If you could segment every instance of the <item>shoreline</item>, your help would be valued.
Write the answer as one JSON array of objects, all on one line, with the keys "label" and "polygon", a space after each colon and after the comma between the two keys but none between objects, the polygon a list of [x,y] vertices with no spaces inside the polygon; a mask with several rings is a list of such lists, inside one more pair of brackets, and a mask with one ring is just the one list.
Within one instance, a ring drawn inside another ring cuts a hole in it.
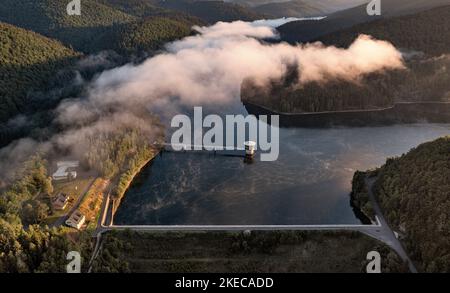
[{"label": "shoreline", "polygon": [[[112,201],[113,207],[111,213],[112,218],[111,221],[114,219],[115,214],[120,206],[121,203],[126,193],[129,189],[133,182],[136,176],[138,176],[141,172],[147,165],[152,163],[152,162],[159,154],[161,150],[155,149],[155,151],[153,155],[148,159],[144,160],[144,162],[138,166],[134,172],[133,171],[130,177],[127,181],[125,186],[123,192],[122,192],[113,198],[113,203]],[[119,179],[123,176],[126,172],[119,176]],[[116,189],[118,184],[115,185]]]},{"label": "shoreline", "polygon": [[397,124],[410,124],[423,122],[434,123],[450,123],[450,102],[399,102],[390,107],[375,109],[347,110],[337,111],[313,112],[294,113],[280,112],[269,108],[265,106],[244,101],[242,102],[248,113],[256,116],[263,115],[280,115],[280,126],[285,127],[295,127],[318,128],[338,126],[356,127],[375,126],[387,126]]}]

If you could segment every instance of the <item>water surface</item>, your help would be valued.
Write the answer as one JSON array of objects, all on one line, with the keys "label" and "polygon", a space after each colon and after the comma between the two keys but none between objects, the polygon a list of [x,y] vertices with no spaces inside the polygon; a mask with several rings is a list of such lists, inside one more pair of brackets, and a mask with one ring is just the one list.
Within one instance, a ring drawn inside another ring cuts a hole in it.
[{"label": "water surface", "polygon": [[213,225],[259,225],[336,224],[360,224],[349,203],[349,193],[351,189],[351,180],[356,170],[364,170],[382,165],[388,157],[401,155],[419,144],[450,134],[450,124],[414,124],[383,127],[315,129],[296,128],[280,129],[281,146],[279,159],[274,162],[262,162],[257,160],[252,164],[245,164],[243,158],[219,156],[203,153],[165,153],[157,158],[137,177],[128,191],[114,219],[114,224]]}]

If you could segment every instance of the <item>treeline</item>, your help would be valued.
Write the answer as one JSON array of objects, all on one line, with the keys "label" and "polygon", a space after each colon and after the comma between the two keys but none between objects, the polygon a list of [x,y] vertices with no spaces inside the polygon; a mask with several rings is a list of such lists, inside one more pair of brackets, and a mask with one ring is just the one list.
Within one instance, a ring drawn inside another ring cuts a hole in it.
[{"label": "treeline", "polygon": [[106,35],[97,42],[100,49],[103,43],[104,49],[111,49],[121,54],[129,55],[132,54],[138,54],[142,52],[147,52],[160,49],[167,43],[187,36],[193,33],[192,27],[195,23],[195,20],[181,16],[177,17],[162,17],[158,16],[142,20],[121,26],[116,26],[110,34]]},{"label": "treeline", "polygon": [[97,131],[85,137],[80,139],[85,142],[86,150],[82,162],[84,167],[88,169],[95,169],[104,179],[111,179],[127,169],[129,162],[139,157],[145,157],[153,147],[152,137],[136,128],[118,126],[118,129],[109,131]]},{"label": "treeline", "polygon": [[328,2],[327,4],[321,3],[318,1],[292,0],[288,1],[284,1],[264,3],[255,7],[254,10],[262,14],[268,15],[279,18],[286,17],[315,17],[325,15],[327,15],[329,11]]},{"label": "treeline", "polygon": [[138,17],[160,16],[172,12],[159,6],[158,6],[156,1],[150,0],[100,0],[96,1],[99,2],[114,9],[122,11],[124,13]]},{"label": "treeline", "polygon": [[11,223],[19,224],[23,223],[28,225],[31,224],[38,224],[46,217],[50,207],[36,199],[41,192],[49,196],[53,191],[51,179],[47,174],[46,161],[37,155],[32,157],[24,163],[22,169],[17,171],[17,180],[11,184],[9,188],[1,193],[0,200],[0,218],[4,219]]},{"label": "treeline", "polygon": [[374,109],[393,106],[394,102],[450,101],[450,86],[448,82],[450,78],[450,53],[437,57],[425,57],[419,54],[406,61],[406,69],[375,73],[364,76],[357,82],[351,82],[343,80],[330,80],[319,82],[311,82],[299,86],[297,82],[299,73],[294,70],[289,71],[281,81],[274,80],[264,87],[255,87],[250,80],[243,83],[242,90],[242,100],[268,107],[277,111],[294,113],[349,110]]},{"label": "treeline", "polygon": [[266,15],[254,11],[241,5],[233,3],[227,3],[223,1],[208,1],[186,0],[151,0],[154,4],[167,9],[180,12],[197,17],[209,23],[214,23],[220,21],[225,21],[227,22],[239,20],[246,21],[250,21],[267,18]]},{"label": "treeline", "polygon": [[368,174],[365,172],[356,171],[352,181],[352,191],[350,195],[351,199],[351,206],[357,209],[366,217],[371,221],[375,221],[375,214],[372,203],[369,197],[368,188],[366,182],[366,178]]},{"label": "treeline", "polygon": [[[6,122],[13,116],[19,113],[23,113],[31,107],[41,105],[33,105],[34,101],[30,97],[29,91],[38,90],[44,92],[54,86],[51,81],[55,82],[55,77],[61,70],[74,64],[74,61],[80,57],[80,54],[64,46],[59,42],[46,38],[35,33],[18,28],[4,23],[0,23],[0,123]],[[72,77],[67,71],[64,76],[62,71],[58,79],[66,79]]]},{"label": "treeline", "polygon": [[423,144],[412,150],[407,154],[395,159],[388,159],[386,163],[378,172],[378,179],[374,186],[374,189],[384,213],[390,224],[403,234],[410,255],[420,270],[424,272],[450,272],[450,184],[450,137],[444,137],[432,142]]},{"label": "treeline", "polygon": [[265,18],[265,14],[257,12],[250,8],[241,5],[220,0],[210,1],[212,0],[125,0],[100,0],[101,3],[128,14],[138,17],[160,16],[167,17],[171,17],[177,13],[181,15],[193,17],[208,23],[214,23],[218,21],[232,21],[237,20],[250,21]]},{"label": "treeline", "polygon": [[91,239],[91,235],[84,233],[79,233],[76,237],[76,241],[71,240],[63,230],[59,229],[51,229],[47,227],[30,226],[25,231],[22,226],[17,224],[12,224],[0,218],[0,273],[66,273],[67,255],[68,251],[77,251],[81,253],[82,259],[82,271],[87,272],[88,257],[92,252]]},{"label": "treeline", "polygon": [[130,125],[121,125],[119,122],[114,129],[108,130],[101,129],[86,136],[82,139],[86,148],[82,159],[82,163],[85,168],[96,170],[100,176],[113,182],[113,195],[116,199],[120,199],[124,194],[136,174],[146,164],[159,152],[158,146],[164,139],[164,131],[163,127],[157,118],[147,114],[141,121]]},{"label": "treeline", "polygon": [[281,81],[275,80],[263,87],[255,86],[250,79],[245,81],[242,86],[241,99],[246,102],[249,102],[267,107],[278,112],[295,113],[371,109],[384,108],[392,106],[394,102],[394,95],[389,92],[389,88],[386,85],[386,79],[392,80],[392,84],[400,82],[401,78],[399,72],[395,71],[388,75],[384,75],[380,73],[375,73],[364,77],[357,83],[344,80],[331,80],[320,82],[310,82],[302,85],[298,84],[298,73],[294,71],[290,71]]}]

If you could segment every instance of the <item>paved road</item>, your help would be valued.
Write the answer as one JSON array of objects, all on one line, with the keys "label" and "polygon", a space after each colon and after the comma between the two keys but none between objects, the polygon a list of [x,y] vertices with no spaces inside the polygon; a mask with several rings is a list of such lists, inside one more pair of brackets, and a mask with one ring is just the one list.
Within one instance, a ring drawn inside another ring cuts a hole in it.
[{"label": "paved road", "polygon": [[409,268],[412,273],[417,273],[417,270],[398,239],[397,238],[394,233],[385,219],[380,207],[375,196],[373,192],[373,185],[377,178],[366,178],[365,180],[368,190],[369,197],[371,201],[379,222],[383,229],[383,234],[387,237],[385,243],[389,245],[393,249],[397,252],[397,254],[401,257],[403,261],[407,262]]},{"label": "paved road", "polygon": [[96,178],[92,179],[91,180],[87,186],[85,188],[74,205],[69,212],[62,216],[50,226],[53,227],[58,227],[64,224],[71,214],[76,211],[92,185],[94,182]]}]

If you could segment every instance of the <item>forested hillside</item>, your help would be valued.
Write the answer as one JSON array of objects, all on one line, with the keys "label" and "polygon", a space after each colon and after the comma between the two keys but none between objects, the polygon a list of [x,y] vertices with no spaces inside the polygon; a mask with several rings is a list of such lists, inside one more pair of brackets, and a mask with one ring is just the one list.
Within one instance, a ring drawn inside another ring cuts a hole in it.
[{"label": "forested hillside", "polygon": [[289,1],[278,3],[270,3],[261,5],[254,8],[254,10],[260,13],[277,17],[298,17],[319,16],[323,15],[326,11],[326,7],[319,3],[309,3],[302,0],[295,0],[293,1]]},{"label": "forested hillside", "polygon": [[375,191],[384,213],[390,223],[405,235],[405,241],[410,255],[423,272],[450,272],[450,169],[450,137],[445,137],[432,142],[423,144],[399,158],[388,160],[378,173],[378,179],[374,186]]},{"label": "forested hillside", "polygon": [[[4,23],[0,23],[0,122],[5,122],[15,115],[26,111],[34,101],[27,98],[28,92],[38,89],[43,92],[51,86],[51,81],[60,70],[73,64],[80,56],[80,54],[64,46],[57,41],[46,38],[33,32],[18,28]],[[64,78],[64,75],[58,78]]]},{"label": "forested hillside", "polygon": [[171,17],[157,16],[151,17],[124,25],[115,27],[110,34],[107,34],[98,39],[92,46],[97,49],[113,50],[123,55],[138,54],[142,52],[148,52],[162,48],[164,44],[187,36],[193,33],[192,26],[195,24],[203,24],[200,20],[180,15],[172,15]]},{"label": "forested hillside", "polygon": [[393,18],[377,20],[369,23],[360,24],[348,29],[342,30],[319,38],[318,40],[328,45],[337,45],[343,47],[348,47],[358,35],[363,34],[371,35],[375,38],[388,41],[400,49],[421,52],[425,53],[432,56],[439,56],[450,52],[450,20],[448,16],[450,15],[450,2],[449,5],[433,9],[412,15],[404,16]]},{"label": "forested hillside", "polygon": [[[281,81],[275,80],[263,87],[255,87],[250,80],[243,83],[241,97],[243,101],[263,106],[275,111],[287,113],[300,113],[353,110],[386,108],[392,106],[394,100],[393,96],[385,86],[385,78],[387,77],[382,74],[372,74],[365,77],[358,83],[355,83],[343,80],[335,80],[324,82],[312,82],[299,86],[297,84],[297,75],[291,72]],[[400,82],[400,71],[394,71],[388,76],[394,82]]]},{"label": "forested hillside", "polygon": [[9,23],[28,29],[32,30],[47,36],[58,39],[67,45],[72,45],[75,49],[87,52],[90,48],[90,44],[103,34],[107,33],[112,26],[131,22],[138,19],[135,17],[117,10],[93,0],[88,0],[82,1],[82,16],[69,16],[66,11],[67,1],[61,0],[26,1],[4,0],[0,8],[0,20]]},{"label": "forested hillside", "polygon": [[449,4],[449,0],[391,0],[387,1],[382,1],[382,7],[381,16],[371,16],[367,14],[366,4],[331,14],[327,18],[320,21],[300,21],[288,23],[279,28],[280,33],[283,40],[291,42],[304,42],[314,40],[324,35],[342,30],[358,24],[371,22],[378,19],[387,19],[400,16],[413,14]]},{"label": "forested hillside", "polygon": [[155,5],[155,1],[151,0],[99,0],[97,1],[108,6],[114,9],[116,9],[133,16],[140,17],[146,17],[164,14],[171,12],[159,6]]},{"label": "forested hillside", "polygon": [[[67,0],[21,1],[5,0],[0,7],[0,20],[21,27],[35,31],[49,37],[57,39],[65,44],[85,53],[95,53],[102,50],[114,50],[119,49],[121,53],[130,52],[130,47],[135,47],[145,51],[157,48],[162,42],[169,41],[190,34],[190,28],[195,24],[202,24],[200,20],[190,16],[171,11],[152,5],[150,1],[138,0],[129,1],[119,0],[82,0],[82,16],[69,16],[66,12]],[[135,33],[126,40],[121,35],[131,31]],[[133,54],[138,50],[132,50]]]},{"label": "forested hillside", "polygon": [[164,8],[181,12],[200,18],[209,23],[214,23],[218,21],[232,21],[237,20],[250,21],[265,18],[265,15],[258,13],[238,4],[228,3],[221,1],[203,1],[181,0],[153,0],[156,5]]},{"label": "forested hillside", "polygon": [[[227,0],[225,1],[244,5],[256,9],[265,5],[279,5],[280,8],[284,5],[287,5],[287,7],[292,7],[291,4],[294,3],[302,3],[315,6],[320,7],[323,12],[328,13],[346,9],[360,5],[367,2],[367,0]],[[303,11],[297,11],[300,13]],[[301,6],[298,7],[301,8]]]},{"label": "forested hillside", "polygon": [[163,45],[167,43],[187,36],[193,33],[192,28],[193,24],[201,24],[202,22],[196,19],[186,18],[183,16],[163,17],[156,16],[132,22],[127,24],[115,26],[103,34],[84,47],[84,51],[89,52],[95,52],[112,50],[119,54],[125,58],[131,58],[143,54],[147,56],[155,50],[162,49]]}]

